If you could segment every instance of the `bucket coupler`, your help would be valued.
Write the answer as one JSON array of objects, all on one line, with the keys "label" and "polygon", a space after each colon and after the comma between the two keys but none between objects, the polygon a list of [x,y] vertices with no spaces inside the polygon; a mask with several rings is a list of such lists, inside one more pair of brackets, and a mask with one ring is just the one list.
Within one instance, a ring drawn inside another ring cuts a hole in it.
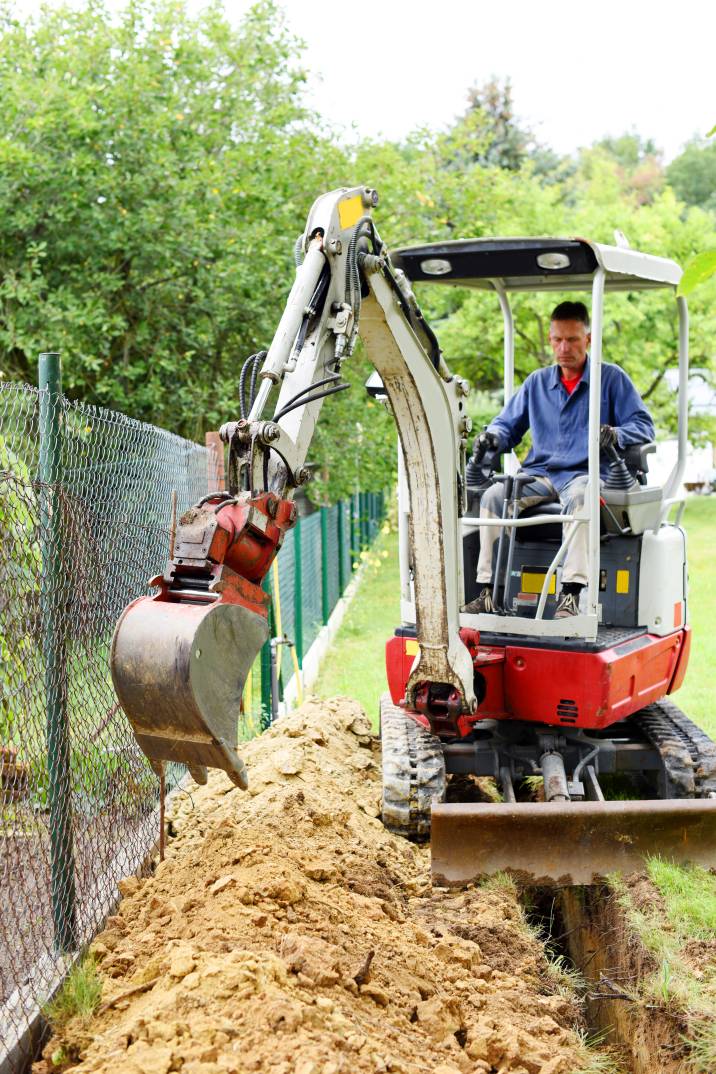
[{"label": "bucket coupler", "polygon": [[236,750],[241,699],[246,677],[268,635],[268,597],[260,585],[297,513],[294,504],[271,493],[230,495],[221,492],[205,498],[181,516],[173,552],[164,574],[150,580],[158,593],[135,600],[125,610],[116,627],[111,649],[111,672],[117,696],[140,746],[154,767],[168,761],[185,763],[200,782],[206,782],[206,767],[223,768],[238,787],[247,788],[246,769]]}]

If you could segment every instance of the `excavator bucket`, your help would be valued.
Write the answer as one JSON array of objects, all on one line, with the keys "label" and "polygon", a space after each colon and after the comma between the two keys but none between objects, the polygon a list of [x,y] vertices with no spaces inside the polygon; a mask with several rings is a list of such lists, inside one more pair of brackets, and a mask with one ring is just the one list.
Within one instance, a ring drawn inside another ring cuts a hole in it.
[{"label": "excavator bucket", "polygon": [[505,871],[526,886],[570,886],[595,884],[610,873],[643,871],[645,857],[657,855],[681,864],[694,863],[710,868],[716,867],[716,799],[674,799],[642,801],[586,801],[578,802],[433,804],[431,833],[432,879],[437,886],[457,887]]},{"label": "excavator bucket", "polygon": [[238,787],[247,788],[247,771],[236,750],[240,703],[245,680],[256,656],[269,634],[266,619],[239,603],[216,601],[181,602],[142,597],[128,605],[117,625],[112,643],[111,670],[116,693],[142,750],[154,765],[168,761],[185,762],[200,783],[206,780],[205,767],[224,769]]}]

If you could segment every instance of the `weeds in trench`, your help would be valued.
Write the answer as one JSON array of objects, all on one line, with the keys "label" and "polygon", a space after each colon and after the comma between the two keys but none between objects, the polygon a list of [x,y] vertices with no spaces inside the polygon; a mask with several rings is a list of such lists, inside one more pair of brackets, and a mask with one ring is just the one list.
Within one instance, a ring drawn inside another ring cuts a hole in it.
[{"label": "weeds in trench", "polygon": [[530,920],[530,914],[534,915],[535,907],[530,898],[529,894],[525,893],[522,898],[521,906],[525,927],[533,938],[542,946],[546,961],[546,977],[551,988],[564,999],[582,1005],[587,988],[585,979],[569,957],[561,952],[558,947],[558,941],[554,939],[555,928],[554,911],[555,901],[551,901],[549,919],[544,915],[536,921]]},{"label": "weeds in trench", "polygon": [[584,1060],[578,1069],[573,1074],[623,1074],[623,1067],[610,1052],[603,1050],[606,1033],[602,1032],[591,1034],[584,1030],[577,1029],[576,1032],[585,1053]]},{"label": "weeds in trench", "polygon": [[498,872],[481,881],[480,886],[484,891],[507,892],[517,898],[517,888],[514,880],[508,872]]},{"label": "weeds in trench", "polygon": [[693,1074],[712,1074],[716,1069],[716,1020],[709,1018],[692,1023],[690,1038],[686,1042],[690,1048],[689,1069]]},{"label": "weeds in trench", "polygon": [[94,958],[90,954],[74,966],[71,970],[57,994],[44,1008],[45,1017],[56,1032],[74,1018],[89,1019],[97,1008],[100,1002],[102,993],[102,982]]},{"label": "weeds in trench", "polygon": [[582,974],[565,955],[554,953],[549,944],[545,944],[545,953],[547,960],[547,975],[556,992],[565,999],[581,1002],[586,990],[586,983]]},{"label": "weeds in trench", "polygon": [[689,1050],[688,1069],[692,1074],[713,1074],[716,1070],[716,967],[708,955],[699,964],[699,943],[713,940],[716,900],[716,879],[705,870],[697,867],[680,867],[654,857],[647,864],[649,877],[662,898],[643,909],[635,906],[626,884],[617,877],[609,879],[630,928],[657,963],[658,969],[641,982],[637,1002],[648,1005],[652,1003],[680,1011],[689,1027],[683,1039]]}]

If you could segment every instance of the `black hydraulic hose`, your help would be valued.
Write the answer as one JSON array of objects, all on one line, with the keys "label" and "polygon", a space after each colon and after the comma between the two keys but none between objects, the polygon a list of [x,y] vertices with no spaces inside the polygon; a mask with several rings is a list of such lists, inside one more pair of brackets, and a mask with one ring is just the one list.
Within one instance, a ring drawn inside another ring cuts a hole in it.
[{"label": "black hydraulic hose", "polygon": [[249,392],[249,413],[253,406],[256,396],[256,387],[259,369],[267,355],[267,351],[263,350],[254,354],[254,360],[252,368]]},{"label": "black hydraulic hose", "polygon": [[346,300],[353,309],[356,323],[359,315],[361,300],[361,290],[360,273],[357,261],[357,245],[360,238],[371,237],[374,252],[379,253],[377,234],[374,222],[370,216],[366,215],[358,221],[350,239],[347,254],[347,275]]},{"label": "black hydraulic hose", "polygon": [[[510,530],[506,565],[504,577],[503,596],[503,600],[502,605],[504,610],[509,612],[507,604],[509,589],[511,582],[512,571],[517,529],[514,525]],[[512,518],[516,520],[518,513],[518,508],[519,498],[523,485],[529,481],[529,475],[525,475],[519,474],[514,476],[514,482],[511,500],[512,512]]]},{"label": "black hydraulic hose", "polygon": [[328,396],[348,389],[350,385],[346,383],[342,383],[329,388],[312,396],[301,398],[291,404],[284,407],[274,418],[276,421],[298,407],[306,405],[324,398]]},{"label": "black hydraulic hose", "polygon": [[[501,526],[498,541],[498,546],[493,579],[493,603],[496,608],[501,608],[502,604],[498,599],[500,578],[505,537],[505,526]],[[508,508],[512,497],[513,479],[510,475],[505,478],[505,493],[502,508],[502,512],[501,516],[504,521],[508,516]]]},{"label": "black hydraulic hose", "polygon": [[[239,381],[239,395],[240,415],[242,419],[246,419],[254,400],[256,381],[258,373],[258,367],[267,355],[267,351],[263,350],[253,354],[246,358],[242,366]],[[250,398],[248,403],[246,397],[246,379],[250,369],[251,367]]]},{"label": "black hydraulic hose", "polygon": [[240,416],[243,421],[247,416],[245,390],[245,383],[249,365],[250,358],[244,361],[241,369],[239,383],[239,396]]},{"label": "black hydraulic hose", "polygon": [[276,421],[286,412],[286,408],[291,406],[303,396],[317,389],[329,384],[335,383],[339,378],[339,374],[335,374],[312,383],[302,389],[287,401],[282,410],[275,414],[273,420]]}]

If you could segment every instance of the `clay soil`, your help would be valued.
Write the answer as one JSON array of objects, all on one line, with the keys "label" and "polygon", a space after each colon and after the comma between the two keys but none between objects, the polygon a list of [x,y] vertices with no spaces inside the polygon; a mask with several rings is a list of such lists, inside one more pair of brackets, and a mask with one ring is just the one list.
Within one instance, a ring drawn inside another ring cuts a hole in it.
[{"label": "clay soil", "polygon": [[326,702],[310,701],[245,748],[251,791],[236,791],[221,772],[175,800],[173,823],[176,835],[152,877],[122,882],[122,902],[92,947],[103,981],[102,1003],[91,1020],[72,1019],[48,1044],[34,1074],[63,1070],[133,1074],[241,1074],[260,1070],[275,1074],[334,1074],[359,1072],[409,1074],[573,1074],[585,1067],[585,1051],[575,1030],[580,1013],[570,993],[559,989],[542,949],[527,928],[513,887],[499,883],[457,892],[430,889],[429,852],[385,831],[380,820],[380,748],[360,707],[344,698]]}]

